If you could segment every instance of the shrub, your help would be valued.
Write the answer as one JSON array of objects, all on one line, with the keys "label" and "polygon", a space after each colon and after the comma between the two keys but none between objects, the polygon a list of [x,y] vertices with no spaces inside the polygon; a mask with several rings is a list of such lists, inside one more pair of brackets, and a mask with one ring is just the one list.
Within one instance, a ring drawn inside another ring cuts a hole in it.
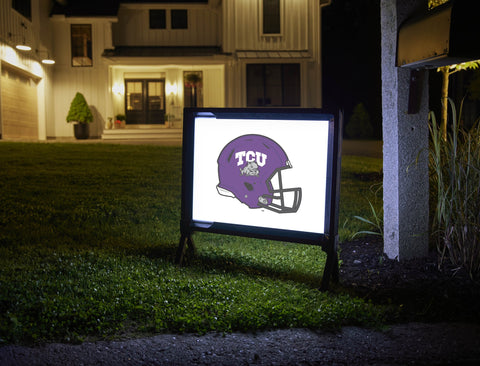
[{"label": "shrub", "polygon": [[434,113],[430,111],[430,121],[431,145],[430,149],[431,185],[436,202],[435,213],[433,220],[433,232],[436,237],[437,247],[441,257],[441,264],[447,257],[454,264],[467,270],[472,278],[478,277],[480,273],[480,136],[480,126],[477,122],[469,131],[465,131],[460,128],[457,119],[455,107],[450,99],[452,110],[452,127],[445,140],[443,140],[441,128],[437,123]]},{"label": "shrub", "polygon": [[363,103],[360,103],[355,106],[352,115],[347,124],[345,128],[346,133],[348,138],[366,139],[371,138],[373,134],[373,128],[370,121],[370,117]]},{"label": "shrub", "polygon": [[93,121],[93,116],[89,107],[82,93],[77,92],[74,98],[71,103],[70,107],[69,112],[66,119],[67,122],[90,123]]}]

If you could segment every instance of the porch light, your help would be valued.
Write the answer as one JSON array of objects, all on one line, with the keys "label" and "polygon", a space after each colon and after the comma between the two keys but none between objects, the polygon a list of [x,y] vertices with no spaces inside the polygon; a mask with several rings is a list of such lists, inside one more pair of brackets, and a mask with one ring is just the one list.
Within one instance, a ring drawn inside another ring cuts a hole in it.
[{"label": "porch light", "polygon": [[[15,48],[22,51],[29,51],[33,48],[26,43],[26,40],[25,35],[13,35],[12,33],[8,33],[9,38],[14,38],[14,37],[18,39],[20,36],[22,39],[22,41],[15,44]],[[26,30],[27,30],[27,26],[22,21],[21,26],[22,28]]]},{"label": "porch light", "polygon": [[31,49],[31,47],[25,43],[25,39],[23,42],[24,43],[20,43],[15,46],[16,48],[16,49],[24,51],[30,51]]},{"label": "porch light", "polygon": [[50,65],[55,64],[55,60],[51,59],[53,58],[48,57],[44,59],[43,58],[41,62],[44,64],[46,64]]},{"label": "porch light", "polygon": [[119,83],[114,83],[112,87],[112,92],[120,96],[120,95],[124,95],[125,91],[125,88],[123,84]]},{"label": "porch light", "polygon": [[177,95],[178,89],[177,84],[175,83],[170,83],[166,85],[166,89],[167,95]]},{"label": "porch light", "polygon": [[[50,56],[48,51],[38,50],[36,50],[36,52],[40,57],[42,63],[44,64],[51,65],[55,64],[55,60],[52,58]],[[47,56],[44,57],[41,55],[42,53]]]}]

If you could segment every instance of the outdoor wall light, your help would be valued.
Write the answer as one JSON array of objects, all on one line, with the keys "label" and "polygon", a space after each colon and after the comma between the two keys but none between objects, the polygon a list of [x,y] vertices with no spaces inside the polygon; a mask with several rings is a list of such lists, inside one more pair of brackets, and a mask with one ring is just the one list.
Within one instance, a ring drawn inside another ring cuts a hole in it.
[{"label": "outdoor wall light", "polygon": [[120,96],[125,94],[125,88],[124,84],[116,83],[114,83],[112,87],[112,92]]},{"label": "outdoor wall light", "polygon": [[[32,48],[26,42],[26,40],[25,35],[21,36],[19,35],[15,35],[11,33],[8,33],[9,38],[14,38],[15,36],[18,40],[19,37],[21,37],[21,42],[17,42],[15,45],[15,48],[22,51],[31,51]],[[23,29],[27,30],[27,26],[22,21],[21,25]]]},{"label": "outdoor wall light", "polygon": [[31,49],[31,47],[25,43],[25,40],[23,40],[23,43],[20,43],[15,46],[16,48],[17,49],[23,51],[30,51]]},{"label": "outdoor wall light", "polygon": [[[31,49],[31,48],[26,42],[26,40],[24,36],[23,35],[21,43],[20,41],[15,44],[15,48],[22,51],[30,51]],[[8,36],[11,40],[17,38],[17,40],[19,36],[17,36],[11,33],[8,33]]]},{"label": "outdoor wall light", "polygon": [[177,95],[178,89],[177,84],[175,83],[169,83],[171,84],[167,84],[166,89],[168,95],[174,94],[172,95]]},{"label": "outdoor wall light", "polygon": [[47,58],[41,60],[42,63],[44,64],[51,65],[55,64],[55,60],[54,60],[51,58],[47,56]]},{"label": "outdoor wall light", "polygon": [[[48,51],[38,50],[36,50],[36,52],[40,57],[42,63],[44,64],[51,65],[55,64],[55,60],[52,58],[50,56]],[[42,53],[47,55],[45,56],[47,57],[42,57],[41,55]]]}]

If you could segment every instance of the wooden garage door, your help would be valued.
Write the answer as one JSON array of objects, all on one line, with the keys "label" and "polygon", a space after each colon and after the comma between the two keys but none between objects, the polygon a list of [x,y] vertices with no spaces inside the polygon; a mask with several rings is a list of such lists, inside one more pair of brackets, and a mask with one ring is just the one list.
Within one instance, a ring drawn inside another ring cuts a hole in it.
[{"label": "wooden garage door", "polygon": [[38,134],[37,99],[37,89],[35,81],[27,75],[6,66],[2,65],[1,86],[1,118],[2,128],[1,130],[3,139],[27,139],[38,140]]}]

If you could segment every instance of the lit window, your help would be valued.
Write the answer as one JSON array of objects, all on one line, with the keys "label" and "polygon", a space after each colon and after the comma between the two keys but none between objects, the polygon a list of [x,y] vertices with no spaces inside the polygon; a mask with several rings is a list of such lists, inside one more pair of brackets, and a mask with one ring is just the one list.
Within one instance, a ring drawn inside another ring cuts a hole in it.
[{"label": "lit window", "polygon": [[91,25],[85,25],[71,24],[71,46],[72,62],[72,66],[76,67],[89,66],[93,66],[92,51],[92,29]]},{"label": "lit window", "polygon": [[203,107],[203,88],[202,83],[203,75],[202,71],[185,71],[184,74],[184,107]]}]

